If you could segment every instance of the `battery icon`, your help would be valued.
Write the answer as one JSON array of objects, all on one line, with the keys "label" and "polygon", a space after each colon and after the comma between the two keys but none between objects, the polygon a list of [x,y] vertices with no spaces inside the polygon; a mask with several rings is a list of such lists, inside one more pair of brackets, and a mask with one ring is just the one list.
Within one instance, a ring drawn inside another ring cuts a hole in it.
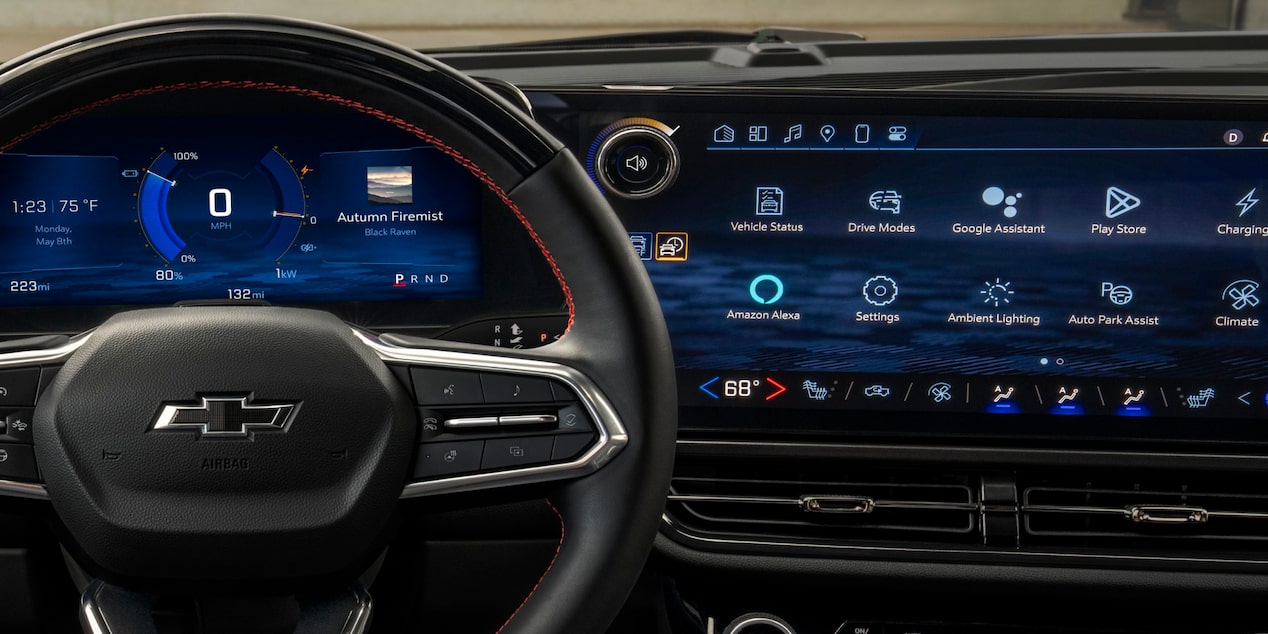
[{"label": "battery icon", "polygon": [[858,144],[867,144],[870,140],[870,124],[858,124],[855,128],[854,140]]}]

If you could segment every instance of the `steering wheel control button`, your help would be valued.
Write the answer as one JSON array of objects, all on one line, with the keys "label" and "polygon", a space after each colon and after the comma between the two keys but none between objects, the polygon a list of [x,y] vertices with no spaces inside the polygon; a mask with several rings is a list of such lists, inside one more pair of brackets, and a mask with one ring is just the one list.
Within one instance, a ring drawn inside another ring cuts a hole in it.
[{"label": "steering wheel control button", "polygon": [[558,416],[558,431],[562,433],[583,432],[594,432],[595,428],[582,406],[573,404],[562,408]]},{"label": "steering wheel control button", "polygon": [[593,166],[598,181],[606,190],[618,196],[630,199],[639,199],[653,196],[667,189],[676,179],[681,165],[677,148],[666,132],[650,125],[636,124],[621,127],[602,138],[595,155]]},{"label": "steering wheel control button", "polygon": [[35,404],[40,378],[40,367],[0,371],[0,406],[31,406]]},{"label": "steering wheel control button", "polygon": [[547,379],[522,376],[485,373],[480,373],[480,380],[483,385],[484,399],[486,403],[507,404],[522,402],[548,402],[554,399]]},{"label": "steering wheel control button", "polygon": [[496,439],[491,439],[486,442],[481,468],[487,470],[514,467],[550,462],[554,439],[550,436],[531,437]]},{"label": "steering wheel control button", "polygon": [[583,453],[594,441],[596,437],[592,434],[562,434],[555,437],[554,444],[551,456],[551,461],[566,460],[570,460],[575,458]]},{"label": "steering wheel control button", "polygon": [[0,479],[38,481],[39,477],[34,451],[30,445],[6,443],[0,443]]},{"label": "steering wheel control button", "polygon": [[485,442],[480,440],[472,441],[444,442],[422,445],[418,451],[414,474],[418,478],[427,478],[452,475],[478,471],[481,467]]},{"label": "steering wheel control button", "polygon": [[418,403],[422,405],[447,405],[480,404],[485,401],[479,373],[431,368],[412,368],[410,372]]},{"label": "steering wheel control button", "polygon": [[554,425],[558,420],[556,415],[550,414],[532,414],[528,415],[509,415],[497,417],[499,426],[523,426]]},{"label": "steering wheel control button", "polygon": [[478,416],[474,417],[460,417],[450,418],[444,421],[444,428],[447,430],[462,430],[467,429],[497,427],[500,423],[499,417],[495,416]]},{"label": "steering wheel control button", "polygon": [[6,413],[0,423],[0,442],[14,442],[28,444],[33,442],[32,422],[34,409],[23,409]]}]

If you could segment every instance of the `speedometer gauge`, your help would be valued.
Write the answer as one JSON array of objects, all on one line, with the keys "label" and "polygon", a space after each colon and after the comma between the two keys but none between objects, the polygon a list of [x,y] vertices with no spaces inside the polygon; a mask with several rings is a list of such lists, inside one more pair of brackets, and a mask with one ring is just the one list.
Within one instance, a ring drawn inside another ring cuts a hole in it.
[{"label": "speedometer gauge", "polygon": [[252,259],[278,261],[290,249],[308,219],[302,177],[275,146],[261,156],[231,151],[162,151],[143,173],[137,197],[138,220],[151,248],[168,263]]}]

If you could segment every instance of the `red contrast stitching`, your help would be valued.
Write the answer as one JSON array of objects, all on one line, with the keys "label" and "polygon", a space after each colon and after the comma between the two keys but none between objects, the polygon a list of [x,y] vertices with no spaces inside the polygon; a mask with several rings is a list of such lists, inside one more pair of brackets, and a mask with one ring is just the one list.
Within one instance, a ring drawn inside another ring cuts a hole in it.
[{"label": "red contrast stitching", "polygon": [[457,150],[415,124],[359,102],[339,96],[300,87],[270,82],[219,80],[178,83],[160,85],[119,94],[84,105],[51,118],[0,146],[0,153],[6,152],[23,141],[64,121],[113,103],[136,97],[175,91],[209,89],[248,89],[265,90],[306,97],[342,106],[379,119],[415,136],[449,156],[473,174],[509,208],[525,228],[546,259],[564,294],[569,317],[565,334],[571,330],[575,317],[575,308],[572,293],[557,263],[537,232],[508,194],[480,167]]},{"label": "red contrast stitching", "polygon": [[557,560],[563,545],[566,529],[564,519],[561,513],[551,501],[547,498],[546,503],[559,519],[560,525],[560,532],[559,541],[554,554],[548,565],[537,582],[524,599],[498,630],[494,634],[501,634],[503,631],[520,612],[539,588],[552,569]]}]

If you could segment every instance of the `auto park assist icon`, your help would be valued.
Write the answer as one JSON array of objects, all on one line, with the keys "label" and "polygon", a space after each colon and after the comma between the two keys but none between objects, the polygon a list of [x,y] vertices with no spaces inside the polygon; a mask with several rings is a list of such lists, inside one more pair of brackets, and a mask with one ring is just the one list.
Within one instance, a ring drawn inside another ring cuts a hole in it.
[{"label": "auto park assist icon", "polygon": [[1100,288],[1100,297],[1107,298],[1116,306],[1125,306],[1129,304],[1134,297],[1134,291],[1128,286],[1107,281],[1102,281]]}]

